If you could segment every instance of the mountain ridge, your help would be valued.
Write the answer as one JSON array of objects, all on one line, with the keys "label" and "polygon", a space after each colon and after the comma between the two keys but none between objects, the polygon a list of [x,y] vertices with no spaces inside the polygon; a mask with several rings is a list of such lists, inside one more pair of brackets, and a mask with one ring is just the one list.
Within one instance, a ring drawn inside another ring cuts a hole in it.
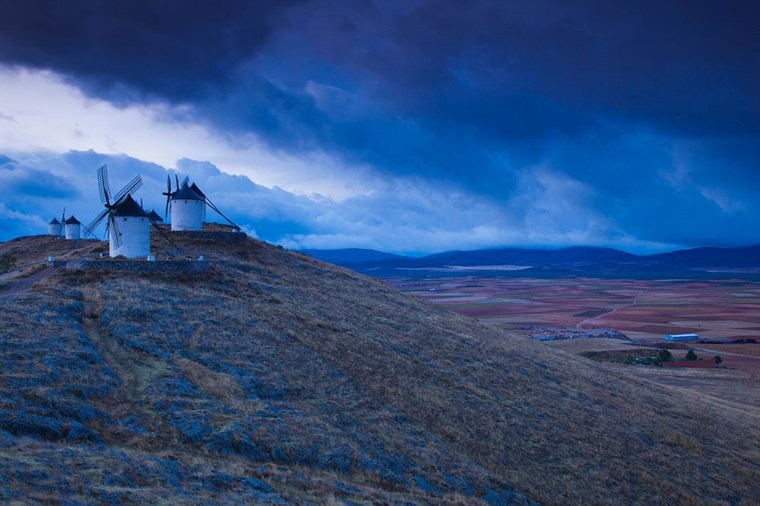
[{"label": "mountain ridge", "polygon": [[[503,248],[462,251],[448,251],[420,257],[381,258],[370,260],[352,257],[349,250],[334,250],[333,256],[336,264],[372,275],[383,276],[413,269],[447,269],[453,267],[519,266],[525,268],[527,274],[533,271],[545,273],[554,271],[558,275],[569,274],[573,271],[592,274],[596,272],[607,275],[614,273],[642,273],[670,275],[675,271],[722,269],[757,269],[760,273],[760,246],[752,246],[732,248],[706,247],[678,250],[658,254],[638,255],[612,248],[574,246],[566,248],[552,249],[520,248]],[[328,262],[331,256],[321,249],[318,255]]]}]

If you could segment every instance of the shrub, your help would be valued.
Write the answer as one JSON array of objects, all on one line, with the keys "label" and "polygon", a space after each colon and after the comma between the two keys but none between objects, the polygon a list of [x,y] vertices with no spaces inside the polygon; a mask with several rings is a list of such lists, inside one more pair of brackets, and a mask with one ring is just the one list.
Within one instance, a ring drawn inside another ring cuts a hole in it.
[{"label": "shrub", "polygon": [[10,254],[7,254],[0,256],[0,273],[8,272],[14,268],[17,260],[16,257]]},{"label": "shrub", "polygon": [[720,355],[716,355],[715,357],[714,355],[714,359],[716,367],[717,367],[721,364],[723,360],[721,356]]},{"label": "shrub", "polygon": [[669,350],[665,349],[663,349],[659,351],[658,356],[658,361],[662,362],[666,362],[671,360],[672,358],[672,354]]},{"label": "shrub", "polygon": [[697,355],[694,351],[693,349],[689,349],[686,355],[686,359],[689,360],[698,360],[698,356]]}]

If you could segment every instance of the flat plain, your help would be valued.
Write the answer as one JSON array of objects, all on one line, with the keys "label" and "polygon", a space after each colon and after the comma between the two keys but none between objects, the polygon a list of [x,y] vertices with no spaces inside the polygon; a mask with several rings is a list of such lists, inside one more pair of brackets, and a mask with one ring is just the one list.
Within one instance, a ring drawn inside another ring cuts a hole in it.
[{"label": "flat plain", "polygon": [[[725,367],[760,375],[760,344],[751,343],[737,344],[737,340],[760,341],[760,282],[739,279],[707,280],[672,279],[664,280],[573,278],[544,279],[529,278],[468,277],[391,278],[385,280],[394,287],[497,327],[514,331],[557,328],[586,329],[614,328],[640,345],[661,343],[667,334],[699,333],[700,342],[675,344],[674,356],[679,359],[689,346],[705,356],[721,355]],[[602,339],[593,339],[583,346],[583,353],[606,349]],[[553,346],[578,347],[574,344],[557,342]]]}]

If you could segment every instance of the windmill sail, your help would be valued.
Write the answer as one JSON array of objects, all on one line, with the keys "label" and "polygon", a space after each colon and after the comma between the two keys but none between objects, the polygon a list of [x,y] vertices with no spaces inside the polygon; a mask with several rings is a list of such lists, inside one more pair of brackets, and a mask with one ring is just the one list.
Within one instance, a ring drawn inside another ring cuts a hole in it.
[{"label": "windmill sail", "polygon": [[86,226],[84,232],[85,236],[95,237],[95,231],[104,218],[108,217],[106,229],[107,234],[118,248],[122,243],[122,239],[118,224],[114,218],[114,211],[121,205],[124,200],[142,186],[142,181],[141,176],[137,175],[115,195],[112,197],[110,189],[110,185],[108,177],[107,165],[103,165],[97,171],[97,180],[100,199],[105,208]]}]

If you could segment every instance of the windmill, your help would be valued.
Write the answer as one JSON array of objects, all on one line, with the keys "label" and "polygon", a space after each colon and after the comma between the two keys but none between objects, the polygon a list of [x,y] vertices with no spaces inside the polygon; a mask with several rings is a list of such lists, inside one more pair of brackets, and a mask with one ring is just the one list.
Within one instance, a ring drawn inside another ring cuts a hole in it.
[{"label": "windmill", "polygon": [[48,235],[52,236],[56,236],[56,237],[64,235],[64,223],[66,219],[65,216],[65,206],[63,209],[61,221],[60,222],[54,217],[48,224]]},{"label": "windmill", "polygon": [[165,216],[171,211],[172,221],[172,231],[191,230],[202,230],[203,224],[206,220],[206,206],[210,207],[229,223],[237,231],[241,230],[238,226],[222,213],[219,209],[200,189],[195,183],[188,187],[189,178],[185,177],[181,184],[175,174],[176,189],[172,192],[171,179],[167,174],[167,191],[162,193],[167,197]]},{"label": "windmill", "polygon": [[[167,191],[162,193],[163,196],[164,194],[167,198],[164,218],[168,217],[170,209],[170,204],[173,194],[180,190],[181,186],[179,182],[178,176],[179,175],[175,174],[176,190],[172,192],[171,176],[167,174]],[[182,182],[182,186],[186,185],[190,179],[186,175]]]},{"label": "windmill", "polygon": [[[103,220],[107,218],[106,232],[109,238],[111,256],[123,255],[128,257],[145,256],[142,254],[145,249],[149,250],[149,224],[146,214],[130,195],[142,186],[142,181],[139,175],[135,177],[115,195],[111,194],[106,164],[97,169],[97,179],[100,199],[105,208],[85,229],[85,235],[95,236],[94,231]],[[128,223],[128,218],[138,218],[137,222]]]},{"label": "windmill", "polygon": [[189,177],[185,177],[181,184],[177,175],[175,173],[176,189],[172,192],[171,183],[171,178],[167,174],[167,191],[162,194],[167,195],[166,211],[171,213],[171,231],[201,231],[203,228],[203,211],[205,207],[205,201],[188,186]]},{"label": "windmill", "polygon": [[81,223],[72,214],[72,216],[64,220],[63,224],[65,239],[70,240],[79,239],[80,237]]}]

